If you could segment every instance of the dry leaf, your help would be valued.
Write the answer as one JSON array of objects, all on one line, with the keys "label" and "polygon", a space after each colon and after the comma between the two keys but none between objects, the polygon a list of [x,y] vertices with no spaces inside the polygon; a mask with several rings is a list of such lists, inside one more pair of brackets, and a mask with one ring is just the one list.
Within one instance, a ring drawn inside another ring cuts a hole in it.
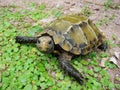
[{"label": "dry leaf", "polygon": [[114,56],[118,59],[120,59],[120,52],[114,52]]},{"label": "dry leaf", "polygon": [[117,65],[117,60],[113,55],[110,59],[110,61]]},{"label": "dry leaf", "polygon": [[119,69],[120,67],[120,60],[118,59],[114,56],[113,55],[110,59],[110,61],[114,63],[114,64],[118,66]]},{"label": "dry leaf", "polygon": [[100,66],[103,67],[105,67],[105,62],[109,59],[107,58],[102,58],[101,63],[100,61]]}]

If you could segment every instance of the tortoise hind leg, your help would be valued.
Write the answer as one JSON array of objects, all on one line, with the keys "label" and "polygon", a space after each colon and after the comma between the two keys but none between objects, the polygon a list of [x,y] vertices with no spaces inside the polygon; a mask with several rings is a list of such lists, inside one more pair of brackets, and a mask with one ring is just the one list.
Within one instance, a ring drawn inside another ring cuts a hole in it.
[{"label": "tortoise hind leg", "polygon": [[107,51],[106,50],[108,47],[108,45],[106,41],[102,43],[98,48],[103,51]]},{"label": "tortoise hind leg", "polygon": [[37,42],[37,38],[33,37],[21,36],[16,36],[15,40],[16,40],[17,43],[36,43]]}]

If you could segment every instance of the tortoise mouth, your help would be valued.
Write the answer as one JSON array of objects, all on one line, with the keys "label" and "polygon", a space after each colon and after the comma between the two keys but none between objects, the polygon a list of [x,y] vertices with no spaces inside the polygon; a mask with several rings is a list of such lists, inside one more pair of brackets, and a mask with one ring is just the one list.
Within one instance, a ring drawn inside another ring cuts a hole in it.
[{"label": "tortoise mouth", "polygon": [[54,45],[50,48],[42,48],[37,46],[37,47],[40,52],[47,53],[52,53],[54,50]]}]

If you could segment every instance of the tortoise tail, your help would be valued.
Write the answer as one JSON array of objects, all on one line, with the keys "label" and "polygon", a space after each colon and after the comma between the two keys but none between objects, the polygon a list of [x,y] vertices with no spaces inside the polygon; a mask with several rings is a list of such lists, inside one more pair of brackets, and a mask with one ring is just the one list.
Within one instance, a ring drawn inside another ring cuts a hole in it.
[{"label": "tortoise tail", "polygon": [[37,43],[37,38],[33,37],[21,36],[16,36],[15,40],[16,40],[17,43]]},{"label": "tortoise tail", "polygon": [[79,72],[79,71],[74,68],[68,61],[64,60],[60,60],[60,64],[61,64],[63,69],[71,76],[75,79],[78,83],[83,84],[83,77]]}]

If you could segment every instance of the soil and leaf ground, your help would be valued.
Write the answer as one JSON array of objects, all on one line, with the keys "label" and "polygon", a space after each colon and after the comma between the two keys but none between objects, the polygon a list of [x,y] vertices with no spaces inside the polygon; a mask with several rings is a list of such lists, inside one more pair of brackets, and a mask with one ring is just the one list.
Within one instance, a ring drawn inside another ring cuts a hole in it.
[{"label": "soil and leaf ground", "polygon": [[[16,4],[10,0],[12,2],[8,3],[7,2],[4,1],[0,4],[0,90],[120,90],[120,71],[117,65],[109,61],[110,58],[114,52],[119,51],[119,48],[120,42],[118,38],[120,36],[117,36],[120,31],[115,31],[119,29],[115,29],[114,32],[108,31],[107,31],[106,27],[108,27],[112,25],[114,28],[113,21],[119,25],[120,25],[119,21],[115,21],[116,17],[120,18],[114,13],[109,12],[109,10],[115,12],[120,13],[119,11],[120,6],[119,5],[114,3],[114,7],[112,4],[113,2],[112,0],[108,0],[102,5],[96,5],[101,7],[105,10],[106,14],[104,13],[105,16],[101,18],[97,18],[97,17],[95,13],[96,12],[102,9],[98,7],[94,7],[94,10],[90,8],[92,3],[87,1],[89,0],[84,1],[84,5],[81,4],[83,4],[82,0],[80,1],[82,2],[77,3],[78,0],[74,1],[69,0],[66,2],[65,0],[57,2],[58,1],[53,2],[49,2],[49,0],[44,1],[41,3],[37,3],[41,1],[34,0],[37,2],[32,2],[32,1],[28,3],[27,0],[26,1],[27,3],[25,8],[25,4],[22,5],[18,0],[17,4]],[[84,85],[80,85],[65,73],[61,69],[58,62],[57,58],[53,56],[50,54],[45,54],[38,51],[35,45],[28,45],[30,44],[25,45],[23,44],[21,45],[15,42],[15,37],[18,35],[34,36],[37,32],[41,32],[43,29],[44,31],[43,26],[46,25],[50,21],[64,14],[78,12],[78,8],[77,10],[74,5],[76,5],[80,4],[82,8],[81,9],[81,13],[91,18],[95,19],[96,25],[103,30],[107,36],[109,40],[107,41],[109,45],[108,51],[104,52],[98,50],[89,54],[84,56],[80,56],[72,60],[71,64],[78,70],[82,73],[85,78],[84,83]],[[112,76],[115,72],[118,77]],[[60,3],[59,4],[56,5],[56,3]],[[61,3],[64,3],[63,6]],[[93,6],[93,1],[92,4]],[[70,8],[73,7],[72,9]],[[107,14],[110,13],[109,15]]]}]

